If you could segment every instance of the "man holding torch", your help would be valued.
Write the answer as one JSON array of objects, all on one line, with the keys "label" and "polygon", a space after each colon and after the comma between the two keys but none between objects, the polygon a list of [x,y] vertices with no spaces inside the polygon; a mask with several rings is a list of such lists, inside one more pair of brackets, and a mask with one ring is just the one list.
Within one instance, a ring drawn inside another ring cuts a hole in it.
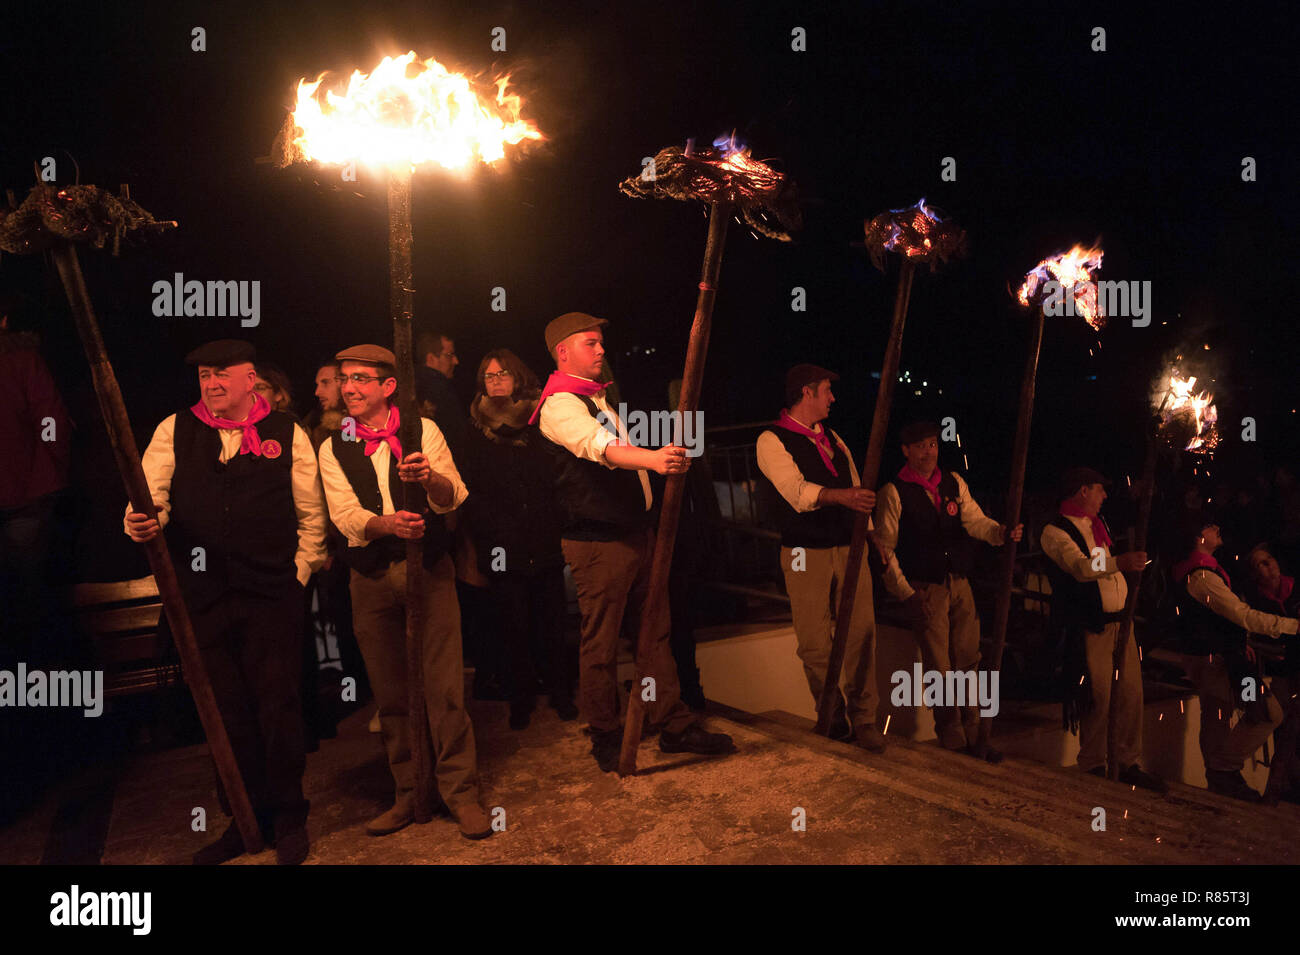
[{"label": "man holding torch", "polygon": [[1116,762],[1119,782],[1159,792],[1168,790],[1165,781],[1141,769],[1143,694],[1140,659],[1133,634],[1121,627],[1128,590],[1124,574],[1138,572],[1148,563],[1145,551],[1131,551],[1117,557],[1111,554],[1112,539],[1099,512],[1110,481],[1092,468],[1072,468],[1062,476],[1059,515],[1041,532],[1041,546],[1048,559],[1054,611],[1065,631],[1065,704],[1072,728],[1077,718],[1080,741],[1078,767],[1086,772],[1105,777],[1109,752]]},{"label": "man holding torch", "polygon": [[651,723],[661,728],[660,750],[721,756],[734,750],[729,735],[706,732],[682,701],[669,641],[670,617],[667,601],[646,600],[655,535],[649,520],[653,501],[647,470],[667,475],[684,473],[690,465],[685,448],[670,444],[656,450],[634,447],[627,438],[625,426],[605,398],[606,385],[598,382],[604,368],[603,327],[608,321],[573,311],[551,321],[544,330],[547,347],[558,367],[544,387],[533,416],[557,457],[557,494],[561,515],[562,548],[577,587],[581,616],[579,687],[582,714],[591,727],[594,757],[603,772],[617,771],[622,741],[617,690],[617,646],[625,612],[636,621],[646,609],[656,614],[653,643],[646,658],[637,660],[639,673],[654,675],[655,685],[634,688],[647,702]]},{"label": "man holding torch", "polygon": [[[884,582],[891,593],[906,604],[925,669],[945,674],[944,685],[952,685],[947,672],[975,672],[980,660],[979,620],[968,579],[974,563],[973,539],[1000,547],[1008,537],[1007,527],[986,516],[971,495],[965,480],[955,473],[938,469],[938,426],[928,420],[906,424],[900,435],[906,463],[893,481],[880,488],[874,538],[885,560]],[[946,749],[976,753],[980,718],[979,704],[968,700],[964,706],[946,705],[932,708],[939,742]],[[1024,529],[1020,524],[1009,532],[1010,540],[1019,541]],[[984,755],[991,762],[1000,762],[1001,754],[989,748]]]},{"label": "man holding torch", "polygon": [[[820,701],[827,677],[832,638],[830,605],[833,589],[843,586],[855,512],[870,514],[877,500],[874,490],[861,487],[857,469],[840,436],[822,425],[835,399],[830,384],[840,376],[813,364],[798,364],[787,372],[785,384],[785,407],[774,428],[764,431],[757,440],[757,462],[766,482],[776,491],[777,522],[781,531],[781,563],[789,595],[799,654],[814,701]],[[859,746],[877,753],[885,751],[885,739],[876,725],[875,626],[870,572],[860,573],[845,650],[847,705],[837,689],[832,705],[830,739],[847,740],[854,736]]]},{"label": "man holding torch", "polygon": [[[207,343],[187,355],[187,363],[197,366],[201,401],[161,421],[141,461],[157,515],[126,510],[125,532],[140,544],[154,538],[164,527],[203,663],[255,813],[265,836],[274,838],[279,864],[298,864],[308,854],[307,809],[301,783],[305,759],[301,702],[304,588],[309,577],[325,560],[325,517],[313,448],[305,431],[288,414],[274,411],[257,392],[254,347],[245,341],[226,340]],[[218,864],[243,854],[245,844],[233,822],[221,837],[195,854],[194,864]],[[224,810],[230,812],[228,797],[218,778],[218,792]]]},{"label": "man holding torch", "polygon": [[[423,680],[434,776],[439,795],[467,839],[490,837],[491,823],[480,805],[474,734],[464,701],[460,621],[448,531],[442,517],[462,505],[468,493],[440,430],[430,419],[421,418],[421,450],[404,452],[399,440],[400,418],[396,401],[395,355],[378,345],[359,345],[339,352],[343,399],[354,427],[337,432],[320,448],[320,468],[331,519],[348,540],[341,556],[350,568],[354,629],[378,703],[381,730],[396,788],[395,806],[367,824],[367,832],[378,837],[398,831],[415,820],[415,766],[412,756],[408,680],[422,678],[407,672],[406,635],[407,597],[406,540],[423,539],[424,606],[416,618],[423,622]],[[425,491],[431,514],[427,517],[395,506],[402,500],[399,482],[419,484]]]},{"label": "man holding torch", "polygon": [[[1178,610],[1178,646],[1189,658],[1188,674],[1198,691],[1201,712],[1200,745],[1205,764],[1207,784],[1211,791],[1249,802],[1258,802],[1261,796],[1240,775],[1246,761],[1284,721],[1284,707],[1262,682],[1255,652],[1248,643],[1248,634],[1258,634],[1275,641],[1296,633],[1300,623],[1296,618],[1254,610],[1233,593],[1228,575],[1212,555],[1223,544],[1218,524],[1203,518],[1192,535],[1190,554],[1171,569]],[[1243,710],[1243,717],[1233,726],[1230,721],[1234,710]]]}]

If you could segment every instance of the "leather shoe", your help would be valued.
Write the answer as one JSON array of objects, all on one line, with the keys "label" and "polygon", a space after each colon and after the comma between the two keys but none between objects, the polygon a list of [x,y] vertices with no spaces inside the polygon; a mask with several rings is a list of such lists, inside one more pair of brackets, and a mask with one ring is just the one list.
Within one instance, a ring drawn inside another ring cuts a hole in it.
[{"label": "leather shoe", "polygon": [[1162,779],[1141,769],[1140,765],[1136,763],[1120,771],[1119,782],[1159,793],[1168,793],[1168,784]]},{"label": "leather shoe", "polygon": [[278,865],[299,865],[306,859],[309,851],[309,841],[304,820],[299,813],[277,816],[275,823],[275,846]]},{"label": "leather shoe", "polygon": [[1240,772],[1228,771],[1206,770],[1207,786],[1211,792],[1248,802],[1256,803],[1261,800],[1260,794],[1246,783]]},{"label": "leather shoe", "polygon": [[465,838],[473,840],[485,839],[493,834],[491,822],[488,816],[476,802],[470,802],[457,807],[452,813],[456,820],[461,833]]},{"label": "leather shoe", "polygon": [[665,730],[660,734],[659,749],[665,753],[676,753],[687,752],[702,755],[722,755],[735,752],[736,748],[730,736],[726,734],[707,732],[697,724],[692,724],[680,733],[671,733]]},{"label": "leather shoe", "polygon": [[853,739],[853,730],[848,721],[845,715],[841,713],[833,720],[828,734],[828,738],[833,741],[846,742]]},{"label": "leather shoe", "polygon": [[382,836],[397,832],[414,822],[413,794],[408,794],[398,798],[393,807],[379,816],[367,823],[365,829],[368,834],[374,836]]},{"label": "leather shoe", "polygon": [[218,865],[244,854],[245,850],[243,840],[236,823],[232,821],[228,827],[219,838],[195,852],[192,858],[192,863],[197,866],[212,865]]},{"label": "leather shoe", "polygon": [[619,729],[600,731],[592,729],[592,748],[591,752],[603,772],[617,772],[622,743],[623,731]]},{"label": "leather shoe", "polygon": [[868,724],[857,727],[856,732],[856,744],[860,747],[874,753],[883,753],[886,749],[886,742],[885,737],[874,724]]}]

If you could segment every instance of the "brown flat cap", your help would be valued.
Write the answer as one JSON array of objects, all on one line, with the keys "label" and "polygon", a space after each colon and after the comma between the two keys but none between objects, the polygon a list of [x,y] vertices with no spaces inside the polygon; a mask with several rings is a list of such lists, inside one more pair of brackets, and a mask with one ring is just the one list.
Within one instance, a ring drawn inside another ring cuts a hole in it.
[{"label": "brown flat cap", "polygon": [[918,420],[907,423],[900,431],[900,443],[905,446],[913,444],[928,438],[939,438],[940,432],[938,425],[931,421],[925,420]]},{"label": "brown flat cap", "polygon": [[253,363],[256,359],[255,347],[249,342],[240,340],[216,340],[200,346],[189,353],[185,360],[187,364],[198,366],[208,366],[220,368],[241,363]]},{"label": "brown flat cap", "polygon": [[381,346],[366,344],[348,347],[336,354],[335,359],[341,362],[349,360],[374,364],[386,364],[396,366],[396,360],[392,351]]},{"label": "brown flat cap", "polygon": [[1103,487],[1110,487],[1112,483],[1106,476],[1094,469],[1086,467],[1074,467],[1064,471],[1059,484],[1059,496],[1061,500],[1065,500],[1075,495],[1082,487],[1100,483]]},{"label": "brown flat cap", "polygon": [[545,338],[548,351],[553,354],[556,346],[562,341],[571,335],[608,324],[607,320],[599,318],[580,312],[569,312],[549,322],[545,330]]}]

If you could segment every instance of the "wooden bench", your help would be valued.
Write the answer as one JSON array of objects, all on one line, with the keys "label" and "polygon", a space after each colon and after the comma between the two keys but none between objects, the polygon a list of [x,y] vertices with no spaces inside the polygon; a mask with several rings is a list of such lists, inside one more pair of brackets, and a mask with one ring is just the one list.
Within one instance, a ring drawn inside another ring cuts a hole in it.
[{"label": "wooden bench", "polygon": [[111,697],[152,692],[165,687],[182,684],[181,669],[172,652],[170,638],[158,633],[162,605],[153,575],[137,579],[118,582],[77,584],[73,589],[73,602],[80,625],[92,641],[95,649],[95,666],[104,670],[105,697]]}]

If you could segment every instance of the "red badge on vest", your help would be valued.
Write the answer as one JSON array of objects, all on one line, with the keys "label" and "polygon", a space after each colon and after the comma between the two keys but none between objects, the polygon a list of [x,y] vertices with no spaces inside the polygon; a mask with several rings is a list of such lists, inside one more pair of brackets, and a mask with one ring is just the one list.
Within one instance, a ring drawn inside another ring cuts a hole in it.
[{"label": "red badge on vest", "polygon": [[953,500],[949,500],[946,505],[946,511],[949,516],[956,516],[958,512],[958,506],[957,502]]},{"label": "red badge on vest", "polygon": [[268,459],[277,459],[282,453],[282,448],[279,442],[273,439],[261,441],[261,456]]}]

